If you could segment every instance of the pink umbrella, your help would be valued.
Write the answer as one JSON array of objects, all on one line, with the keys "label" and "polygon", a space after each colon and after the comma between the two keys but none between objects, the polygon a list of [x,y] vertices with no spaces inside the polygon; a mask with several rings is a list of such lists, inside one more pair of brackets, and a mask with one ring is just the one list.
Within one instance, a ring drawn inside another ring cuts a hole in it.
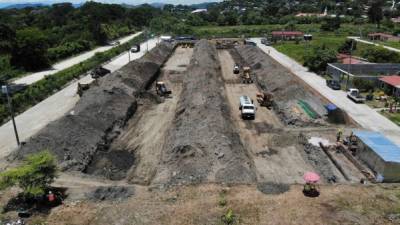
[{"label": "pink umbrella", "polygon": [[303,177],[306,182],[309,183],[315,183],[319,181],[320,177],[317,173],[313,172],[306,172]]}]

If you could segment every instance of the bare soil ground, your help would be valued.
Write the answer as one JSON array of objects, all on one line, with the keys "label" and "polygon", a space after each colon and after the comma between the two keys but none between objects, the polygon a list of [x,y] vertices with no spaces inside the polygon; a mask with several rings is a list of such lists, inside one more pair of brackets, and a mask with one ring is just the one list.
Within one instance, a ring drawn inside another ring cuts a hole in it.
[{"label": "bare soil ground", "polygon": [[[194,49],[177,47],[171,57],[172,48],[157,48],[143,58],[100,80],[98,85],[87,92],[72,114],[49,126],[18,152],[20,157],[50,145],[60,160],[68,162],[80,172],[63,172],[53,185],[67,188],[68,197],[63,205],[56,207],[46,214],[37,214],[28,220],[29,224],[90,225],[124,225],[147,224],[200,225],[210,224],[223,225],[222,217],[232,208],[234,215],[234,224],[284,224],[400,224],[400,185],[355,185],[363,175],[340,152],[331,152],[351,179],[347,181],[321,148],[308,143],[309,137],[318,137],[334,143],[338,125],[328,123],[322,115],[324,100],[304,86],[279,65],[248,47],[217,51],[214,45],[202,39],[197,43]],[[258,106],[255,120],[248,121],[241,120],[239,108],[239,96],[246,95],[255,100],[255,94],[261,90],[271,90],[276,96],[276,106],[272,110]],[[307,171],[316,171],[322,176],[321,195],[316,198],[305,197],[302,192],[303,174]],[[233,74],[234,62],[252,67],[256,83],[242,85],[238,75]],[[160,98],[154,91],[154,79],[163,80],[172,91],[171,98]],[[311,120],[296,102],[304,98],[321,116],[319,120]],[[18,193],[18,189],[9,189],[0,193],[0,204],[5,205],[10,198]],[[333,175],[339,184],[325,185]],[[0,216],[16,218],[15,211]],[[68,127],[59,127],[68,122]]]},{"label": "bare soil ground", "polygon": [[[111,148],[122,148],[134,153],[136,158],[135,164],[128,173],[127,178],[129,182],[141,184],[150,184],[157,171],[157,167],[161,159],[161,152],[164,145],[167,132],[173,121],[175,116],[176,108],[182,89],[182,77],[189,63],[194,50],[190,48],[184,48],[178,47],[166,63],[162,69],[158,80],[165,82],[167,87],[172,91],[171,97],[165,98],[162,103],[146,102],[139,106],[140,110],[129,123],[127,127],[119,137],[113,144]],[[155,92],[154,86],[151,86],[150,92]]]},{"label": "bare soil ground", "polygon": [[123,200],[114,201],[108,200],[99,202],[87,201],[70,201],[54,209],[48,217],[42,217],[48,224],[67,225],[107,225],[111,224],[130,225],[199,225],[224,224],[220,219],[231,208],[235,216],[235,224],[252,225],[290,225],[294,224],[323,225],[347,225],[360,224],[365,225],[388,224],[399,224],[400,188],[395,185],[379,186],[359,186],[337,185],[321,186],[321,195],[317,198],[309,198],[302,195],[302,185],[290,185],[290,190],[282,194],[268,195],[261,193],[255,185],[237,185],[230,187],[212,184],[205,184],[201,185],[176,187],[167,191],[149,190],[143,187],[136,187],[133,195]]}]

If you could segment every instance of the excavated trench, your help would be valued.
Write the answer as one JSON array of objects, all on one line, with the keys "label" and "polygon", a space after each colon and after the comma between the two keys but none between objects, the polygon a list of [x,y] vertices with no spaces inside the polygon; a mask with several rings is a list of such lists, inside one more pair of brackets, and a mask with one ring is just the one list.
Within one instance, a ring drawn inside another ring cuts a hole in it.
[{"label": "excavated trench", "polygon": [[24,145],[19,148],[15,155],[17,159],[22,159],[25,155],[47,149],[56,155],[62,170],[74,170],[105,177],[114,180],[123,179],[129,169],[135,162],[135,155],[125,149],[110,149],[111,143],[120,135],[130,118],[134,115],[138,108],[138,93],[144,91],[158,76],[160,68],[173,52],[175,46],[167,44],[162,44],[152,50],[143,57],[130,63],[118,70],[92,83],[90,89],[86,91],[72,111],[60,119],[51,123],[33,137]]}]

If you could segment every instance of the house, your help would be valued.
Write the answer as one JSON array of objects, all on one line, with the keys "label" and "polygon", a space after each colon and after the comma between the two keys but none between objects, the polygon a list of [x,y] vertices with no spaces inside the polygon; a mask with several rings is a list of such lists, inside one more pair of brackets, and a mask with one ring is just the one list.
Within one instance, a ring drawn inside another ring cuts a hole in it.
[{"label": "house", "polygon": [[370,40],[385,41],[400,41],[400,37],[391,35],[390,34],[380,33],[372,33],[368,34],[368,36]]},{"label": "house", "polygon": [[400,17],[395,17],[397,18],[391,18],[391,21],[394,23],[400,23]]},{"label": "house", "polygon": [[304,34],[303,32],[295,31],[273,31],[272,34],[272,38],[276,40],[280,39],[281,40],[294,40],[300,38],[302,38]]},{"label": "house", "polygon": [[192,14],[205,13],[207,12],[207,9],[197,9],[191,12]]},{"label": "house", "polygon": [[377,178],[383,178],[383,182],[400,182],[400,147],[395,144],[380,133],[376,132],[366,131],[353,131],[353,134],[357,137],[358,143],[358,148],[356,153],[357,157],[361,159],[367,166],[375,172]]},{"label": "house", "polygon": [[322,13],[299,13],[294,16],[296,17],[326,17],[328,14],[327,8],[325,8],[324,13],[320,14]]},{"label": "house", "polygon": [[389,89],[393,96],[395,96],[400,97],[400,76],[396,75],[392,75],[394,76],[384,76],[378,79],[381,83],[381,87]]},{"label": "house", "polygon": [[359,57],[353,56],[347,55],[349,54],[343,54],[341,53],[337,55],[337,57],[338,61],[343,64],[366,64],[370,63],[366,60]]}]

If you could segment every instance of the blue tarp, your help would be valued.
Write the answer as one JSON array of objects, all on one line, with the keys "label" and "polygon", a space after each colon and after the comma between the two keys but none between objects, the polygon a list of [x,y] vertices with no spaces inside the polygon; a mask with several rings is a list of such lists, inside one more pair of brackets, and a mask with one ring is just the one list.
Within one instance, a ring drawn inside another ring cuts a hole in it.
[{"label": "blue tarp", "polygon": [[326,105],[325,104],[325,108],[326,108],[328,112],[335,111],[337,108],[337,106],[331,103],[330,103]]},{"label": "blue tarp", "polygon": [[388,162],[393,162],[400,163],[400,147],[395,144],[380,133],[379,132],[363,131],[354,131],[353,133],[365,144],[385,161]]}]

